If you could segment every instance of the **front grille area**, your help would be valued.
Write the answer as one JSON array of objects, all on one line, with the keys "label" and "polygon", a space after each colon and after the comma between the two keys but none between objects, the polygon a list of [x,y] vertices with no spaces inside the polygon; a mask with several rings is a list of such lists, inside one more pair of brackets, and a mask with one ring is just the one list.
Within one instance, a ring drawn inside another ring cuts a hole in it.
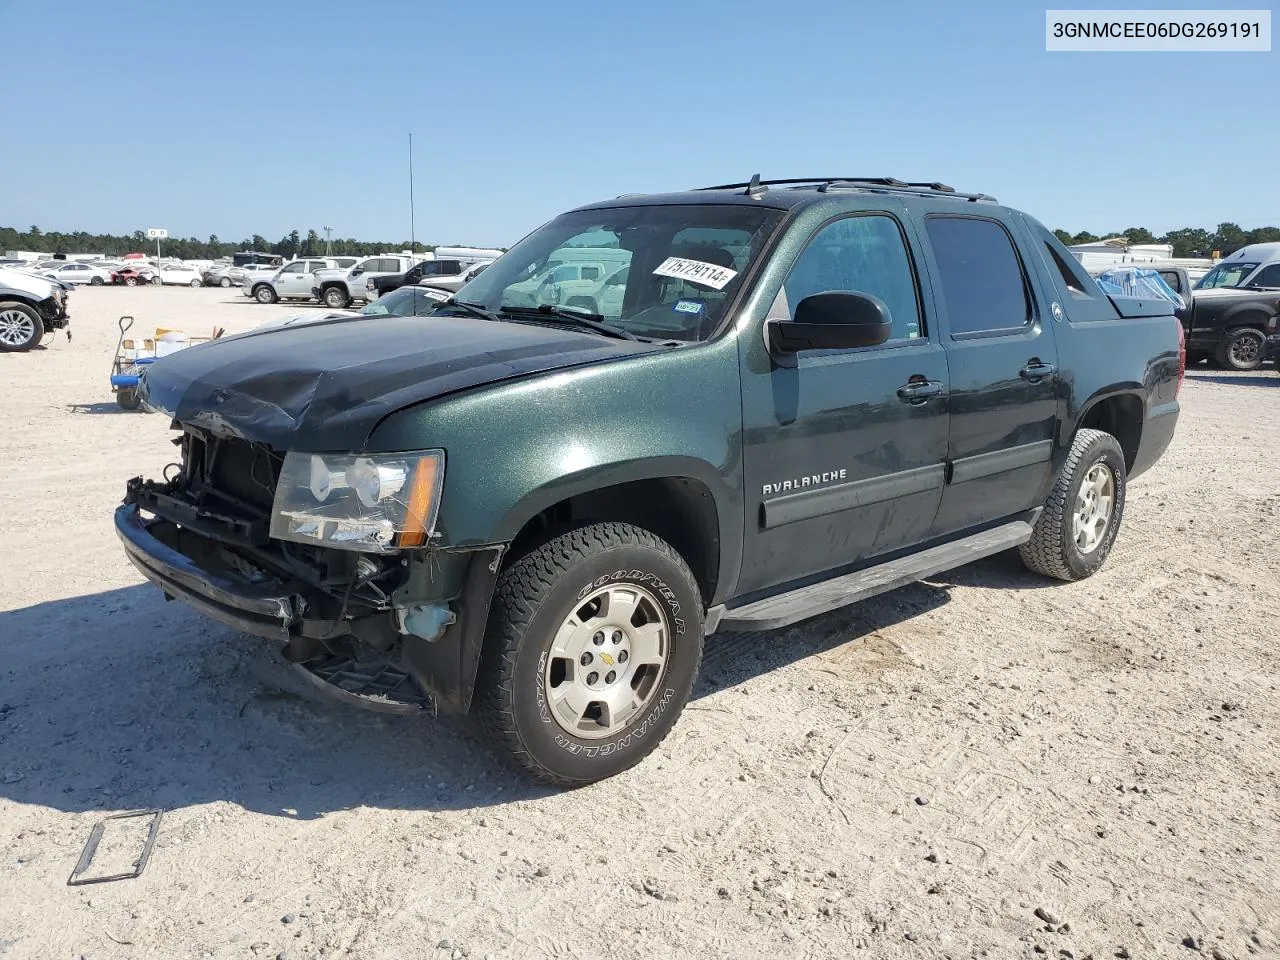
[{"label": "front grille area", "polygon": [[212,487],[237,499],[270,512],[282,464],[282,458],[265,446],[242,440],[219,440],[213,459],[211,482]]},{"label": "front grille area", "polygon": [[183,478],[187,493],[199,500],[215,499],[237,508],[252,516],[269,517],[284,456],[264,445],[240,439],[218,437],[188,429],[183,440],[184,453]]}]

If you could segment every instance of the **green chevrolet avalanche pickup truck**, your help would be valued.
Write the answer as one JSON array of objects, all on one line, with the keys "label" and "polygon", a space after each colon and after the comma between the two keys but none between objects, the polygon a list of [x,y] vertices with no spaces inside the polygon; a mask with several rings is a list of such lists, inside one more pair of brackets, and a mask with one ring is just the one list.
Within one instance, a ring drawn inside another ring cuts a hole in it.
[{"label": "green chevrolet avalanche pickup truck", "polygon": [[[114,522],[130,560],[167,594],[226,624],[282,643],[286,658],[318,671],[338,659],[346,691],[376,699],[404,695],[350,684],[362,663],[442,710],[476,712],[510,756],[539,778],[565,787],[593,782],[635,765],[668,734],[691,692],[707,634],[781,627],[995,552],[1016,548],[1033,572],[1070,581],[1090,575],[1104,562],[1121,525],[1127,481],[1153,465],[1174,435],[1185,353],[1171,303],[1108,297],[1042,224],[983,195],[885,178],[753,180],[676,194],[629,196],[581,207],[540,227],[427,317],[338,318],[233,336],[180,352],[149,367],[140,392],[145,405],[171,416],[181,459],[162,481],[132,480]],[[591,248],[598,287],[528,283]],[[536,303],[507,292],[537,287]]]}]

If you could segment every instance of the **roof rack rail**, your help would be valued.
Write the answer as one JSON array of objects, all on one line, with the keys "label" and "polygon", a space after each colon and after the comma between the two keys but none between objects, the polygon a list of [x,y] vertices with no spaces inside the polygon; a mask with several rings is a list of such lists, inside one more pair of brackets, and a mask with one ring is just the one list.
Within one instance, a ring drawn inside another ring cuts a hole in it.
[{"label": "roof rack rail", "polygon": [[979,193],[959,193],[951,186],[938,182],[906,182],[890,177],[824,177],[760,180],[757,174],[750,182],[723,184],[695,189],[704,190],[746,189],[748,195],[759,195],[770,185],[785,186],[817,185],[820,191],[843,188],[916,193],[933,192],[972,202],[997,202],[993,196]]}]

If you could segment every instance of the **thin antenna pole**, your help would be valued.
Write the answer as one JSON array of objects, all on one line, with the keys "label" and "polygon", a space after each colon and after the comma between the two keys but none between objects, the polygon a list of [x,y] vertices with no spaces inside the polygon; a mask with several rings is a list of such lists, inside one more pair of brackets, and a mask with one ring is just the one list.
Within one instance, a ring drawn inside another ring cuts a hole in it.
[{"label": "thin antenna pole", "polygon": [[416,252],[416,242],[414,200],[413,161],[412,135],[411,131],[408,136],[409,150],[409,183],[410,205],[411,237],[411,254]]}]

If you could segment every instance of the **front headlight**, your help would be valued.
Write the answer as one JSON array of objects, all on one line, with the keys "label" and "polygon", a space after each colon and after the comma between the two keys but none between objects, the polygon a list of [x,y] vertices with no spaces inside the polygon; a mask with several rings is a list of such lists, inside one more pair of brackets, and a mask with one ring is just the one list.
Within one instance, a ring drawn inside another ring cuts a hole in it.
[{"label": "front headlight", "polygon": [[275,538],[357,551],[386,552],[424,545],[433,532],[443,483],[444,450],[353,456],[290,452],[285,457],[275,495],[269,535]]}]

